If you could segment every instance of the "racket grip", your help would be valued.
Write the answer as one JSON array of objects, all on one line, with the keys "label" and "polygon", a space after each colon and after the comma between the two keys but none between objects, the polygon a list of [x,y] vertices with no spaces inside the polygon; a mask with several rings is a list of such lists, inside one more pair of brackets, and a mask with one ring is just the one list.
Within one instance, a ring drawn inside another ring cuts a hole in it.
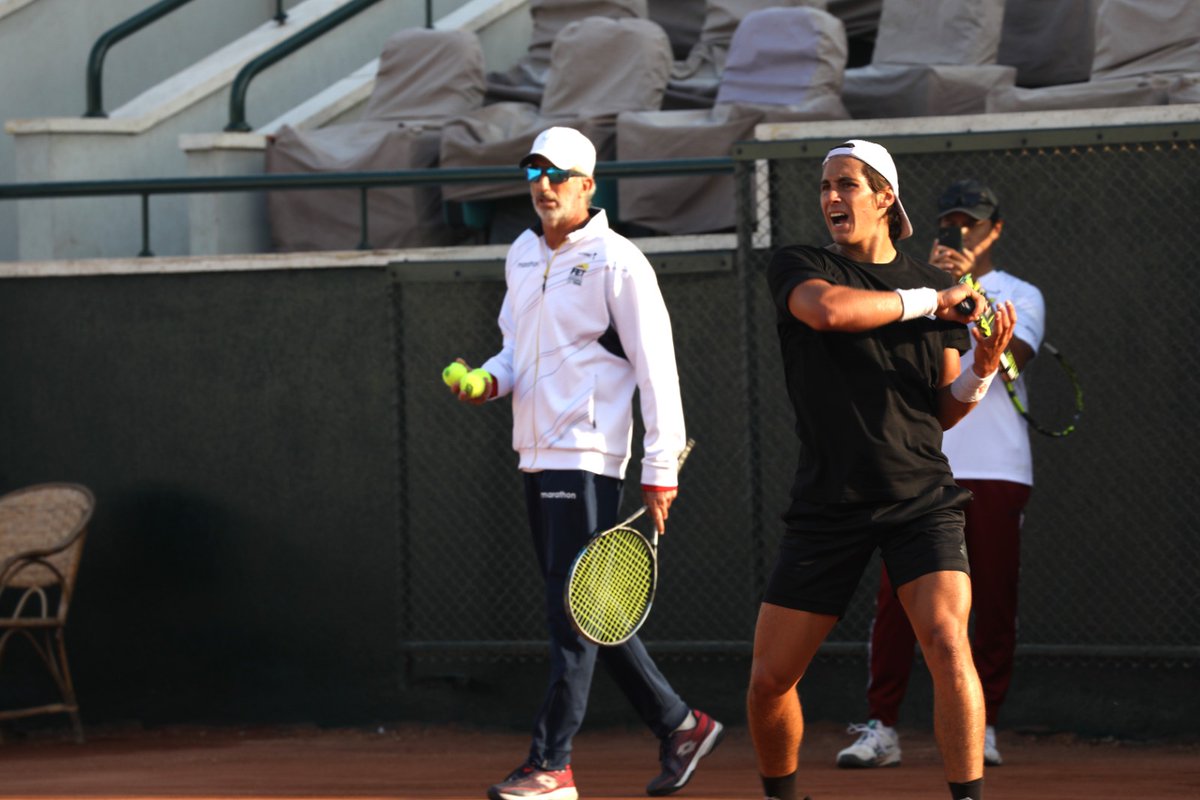
[{"label": "racket grip", "polygon": [[[976,306],[975,299],[969,296],[958,303],[955,308],[961,315],[968,316],[975,311]],[[965,285],[982,294],[983,292],[982,286],[969,273],[964,275],[959,279],[959,283]]]}]

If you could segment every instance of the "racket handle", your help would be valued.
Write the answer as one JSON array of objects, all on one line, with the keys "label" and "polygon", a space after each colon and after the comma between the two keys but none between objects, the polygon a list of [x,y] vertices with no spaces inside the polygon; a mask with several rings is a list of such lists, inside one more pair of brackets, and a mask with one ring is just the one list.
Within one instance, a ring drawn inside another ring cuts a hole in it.
[{"label": "racket handle", "polygon": [[[689,438],[686,443],[684,448],[678,456],[677,470],[682,468],[695,444],[695,439]],[[627,527],[635,521],[649,509],[644,504],[628,518],[620,523],[618,527]],[[657,530],[655,527],[655,535],[657,538]]]},{"label": "racket handle", "polygon": [[694,438],[689,438],[686,443],[684,448],[678,457],[677,470],[681,470],[696,442]]},{"label": "racket handle", "polygon": [[[975,311],[976,305],[973,297],[968,296],[961,301],[956,305],[956,309],[961,315],[968,316]],[[982,286],[976,282],[972,275],[968,273],[963,275],[959,280],[960,284],[965,285],[982,294],[983,293]]]},{"label": "racket handle", "polygon": [[[1010,350],[1003,352],[1000,360],[1002,368],[1010,381],[1016,380],[1019,375],[1019,371],[1015,359]],[[961,315],[968,316],[975,311],[976,305],[973,297],[967,297],[958,303],[955,308]],[[965,274],[958,283],[967,285],[986,297],[982,286],[969,274]],[[990,323],[993,317],[990,309],[979,321],[981,329],[986,336],[991,336]]]}]

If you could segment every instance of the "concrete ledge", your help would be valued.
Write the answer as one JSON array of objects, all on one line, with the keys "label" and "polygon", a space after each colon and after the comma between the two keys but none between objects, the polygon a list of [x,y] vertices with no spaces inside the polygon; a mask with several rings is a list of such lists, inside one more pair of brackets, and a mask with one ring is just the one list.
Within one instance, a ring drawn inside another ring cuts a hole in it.
[{"label": "concrete ledge", "polygon": [[200,151],[216,149],[225,150],[241,150],[262,151],[266,148],[267,137],[264,133],[258,132],[250,133],[223,132],[219,133],[206,133],[184,134],[179,137],[179,147],[186,152]]},{"label": "concrete ledge", "polygon": [[763,141],[851,137],[857,138],[1017,131],[1021,130],[1038,131],[1072,128],[1168,124],[1200,121],[1200,103],[1151,107],[1001,113],[972,115],[760,124],[755,129],[755,139]]},{"label": "concrete ledge", "polygon": [[[238,254],[203,256],[167,256],[159,257],[0,262],[0,279],[62,277],[198,273],[360,268],[442,263],[450,267],[457,263],[491,262],[502,266],[509,244],[411,249],[407,250],[325,251],[296,253]],[[666,255],[707,254],[719,251],[731,253],[737,249],[736,235],[732,234],[711,234],[693,236],[640,238],[632,240],[653,262]]]}]

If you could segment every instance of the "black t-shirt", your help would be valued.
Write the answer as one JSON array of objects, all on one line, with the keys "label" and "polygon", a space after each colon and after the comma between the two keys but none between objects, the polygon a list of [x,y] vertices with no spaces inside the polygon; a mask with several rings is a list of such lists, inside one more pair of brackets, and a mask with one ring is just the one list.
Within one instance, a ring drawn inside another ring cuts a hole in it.
[{"label": "black t-shirt", "polygon": [[915,498],[940,486],[954,486],[949,464],[941,451],[942,431],[936,412],[944,349],[953,348],[964,353],[971,344],[966,325],[928,318],[892,323],[863,333],[818,332],[794,317],[787,308],[788,293],[801,282],[815,278],[851,288],[888,291],[925,287],[941,290],[955,284],[952,275],[900,253],[890,264],[859,263],[814,246],[789,246],[775,252],[768,270],[769,287],[777,310],[777,322],[788,392],[796,414],[796,431],[801,443],[799,464],[792,493],[793,506],[783,519],[810,518],[814,512],[832,505],[856,503],[889,503]]}]

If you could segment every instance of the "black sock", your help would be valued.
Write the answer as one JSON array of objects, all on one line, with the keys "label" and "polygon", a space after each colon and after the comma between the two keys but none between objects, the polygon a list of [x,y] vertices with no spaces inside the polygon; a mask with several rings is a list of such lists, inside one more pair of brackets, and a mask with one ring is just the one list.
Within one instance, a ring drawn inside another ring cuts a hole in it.
[{"label": "black sock", "polygon": [[787,775],[778,777],[771,777],[761,776],[762,783],[767,800],[798,800],[796,792],[796,772]]},{"label": "black sock", "polygon": [[966,783],[958,783],[948,782],[952,800],[982,800],[983,783],[984,779],[980,778]]}]

